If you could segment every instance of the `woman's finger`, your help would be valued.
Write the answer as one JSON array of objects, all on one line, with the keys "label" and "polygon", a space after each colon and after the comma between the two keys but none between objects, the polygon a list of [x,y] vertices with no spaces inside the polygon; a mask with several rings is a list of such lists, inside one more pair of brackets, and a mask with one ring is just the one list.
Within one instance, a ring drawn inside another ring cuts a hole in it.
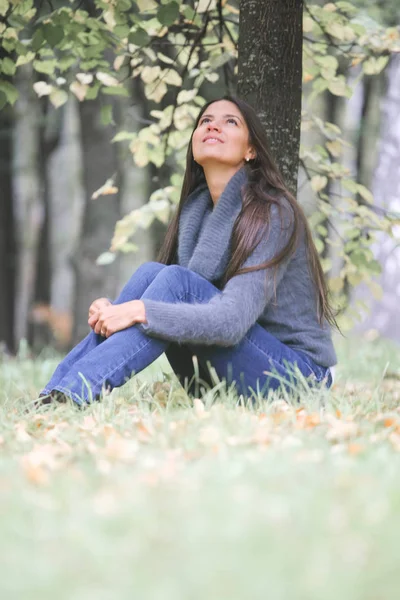
[{"label": "woman's finger", "polygon": [[89,317],[88,322],[89,325],[92,329],[95,326],[98,320],[98,314],[93,314],[93,315]]},{"label": "woman's finger", "polygon": [[98,320],[94,328],[94,332],[97,334],[101,334],[103,323],[101,319],[98,319]]}]

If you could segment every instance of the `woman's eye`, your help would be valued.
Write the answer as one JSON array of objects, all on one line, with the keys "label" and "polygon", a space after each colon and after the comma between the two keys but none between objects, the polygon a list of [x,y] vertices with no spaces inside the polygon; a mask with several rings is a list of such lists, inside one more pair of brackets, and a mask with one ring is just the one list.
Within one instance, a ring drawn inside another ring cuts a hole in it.
[{"label": "woman's eye", "polygon": [[[227,121],[228,122],[232,122],[236,125],[237,125],[237,121],[236,120],[232,118],[228,118]],[[203,124],[205,122],[211,120],[207,117],[206,117],[201,120],[200,124]]]}]

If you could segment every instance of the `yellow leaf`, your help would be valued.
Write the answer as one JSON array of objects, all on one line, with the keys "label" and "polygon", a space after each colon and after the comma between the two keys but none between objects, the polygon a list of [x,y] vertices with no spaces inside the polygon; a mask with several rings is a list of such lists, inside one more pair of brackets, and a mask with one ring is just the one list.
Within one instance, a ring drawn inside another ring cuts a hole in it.
[{"label": "yellow leaf", "polygon": [[113,64],[115,70],[118,71],[119,71],[125,59],[125,57],[124,55],[120,55],[116,57]]},{"label": "yellow leaf", "polygon": [[116,188],[112,179],[108,179],[103,186],[102,186],[92,194],[91,199],[94,200],[103,195],[111,195],[115,194],[119,191],[117,187]]},{"label": "yellow leaf", "polygon": [[109,74],[104,72],[97,72],[96,74],[96,78],[102,83],[106,86],[119,86],[120,82],[116,78]]},{"label": "yellow leaf", "polygon": [[146,97],[150,100],[154,100],[155,102],[159,103],[168,91],[167,86],[163,81],[160,81],[155,84],[151,84],[145,85],[145,93]]},{"label": "yellow leaf", "polygon": [[88,85],[75,81],[75,82],[71,83],[70,88],[70,89],[78,99],[78,100],[82,102],[85,98],[88,90],[89,89]]},{"label": "yellow leaf", "polygon": [[326,176],[316,175],[312,177],[311,182],[311,186],[314,192],[318,192],[323,189],[327,185],[328,181],[328,179]]},{"label": "yellow leaf", "polygon": [[161,72],[161,68],[159,66],[149,67],[151,66],[146,66],[142,69],[141,74],[141,78],[145,84],[149,84],[153,82],[160,76]]},{"label": "yellow leaf", "polygon": [[337,8],[334,3],[328,3],[323,6],[323,10],[330,12],[334,12],[338,9]]},{"label": "yellow leaf", "polygon": [[177,100],[178,105],[181,104],[189,102],[195,98],[197,94],[198,90],[197,88],[193,88],[192,90],[182,90],[182,91],[178,93]]},{"label": "yellow leaf", "polygon": [[163,81],[168,84],[180,87],[181,85],[182,87],[182,79],[178,72],[173,69],[170,69],[163,71]]},{"label": "yellow leaf", "polygon": [[195,4],[195,9],[197,13],[203,13],[209,11],[214,10],[216,6],[216,0],[198,0]]},{"label": "yellow leaf", "polygon": [[340,155],[342,151],[342,145],[340,141],[339,140],[335,140],[333,141],[329,141],[325,144],[330,153],[335,157],[341,156]]}]

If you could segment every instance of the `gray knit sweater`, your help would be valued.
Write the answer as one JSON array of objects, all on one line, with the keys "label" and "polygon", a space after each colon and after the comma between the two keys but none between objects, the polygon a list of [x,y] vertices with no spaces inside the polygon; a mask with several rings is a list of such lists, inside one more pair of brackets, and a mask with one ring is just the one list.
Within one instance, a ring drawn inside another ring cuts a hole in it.
[{"label": "gray knit sweater", "polygon": [[[149,335],[176,342],[207,345],[234,346],[240,342],[250,328],[257,322],[283,343],[294,349],[305,353],[321,366],[334,366],[337,361],[328,324],[320,325],[317,314],[315,289],[309,271],[304,240],[300,235],[300,243],[292,257],[277,268],[264,269],[232,277],[221,291],[208,302],[191,304],[182,302],[170,303],[144,299],[147,323],[139,326]],[[231,178],[220,197],[214,209],[209,190],[205,184],[193,192],[186,201],[180,217],[178,243],[178,263],[198,273],[216,285],[227,266],[231,250],[230,243],[233,224],[242,207],[242,187],[248,180],[245,166]],[[286,245],[291,233],[290,204],[283,200],[284,215],[282,220],[276,205],[272,205],[269,231],[242,266],[253,266],[270,260]]]}]

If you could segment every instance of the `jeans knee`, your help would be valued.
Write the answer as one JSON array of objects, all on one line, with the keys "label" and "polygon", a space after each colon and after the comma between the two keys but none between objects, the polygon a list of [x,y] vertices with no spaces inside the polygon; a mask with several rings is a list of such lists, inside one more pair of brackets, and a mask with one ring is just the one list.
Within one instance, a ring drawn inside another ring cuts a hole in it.
[{"label": "jeans knee", "polygon": [[170,283],[173,289],[177,289],[181,287],[186,280],[186,275],[189,270],[179,265],[169,265],[158,275],[157,279],[159,280],[161,279]]},{"label": "jeans knee", "polygon": [[159,272],[166,267],[166,265],[155,261],[149,261],[144,263],[143,263],[136,269],[135,274],[142,274],[150,276],[154,276],[158,274],[158,272]]}]

